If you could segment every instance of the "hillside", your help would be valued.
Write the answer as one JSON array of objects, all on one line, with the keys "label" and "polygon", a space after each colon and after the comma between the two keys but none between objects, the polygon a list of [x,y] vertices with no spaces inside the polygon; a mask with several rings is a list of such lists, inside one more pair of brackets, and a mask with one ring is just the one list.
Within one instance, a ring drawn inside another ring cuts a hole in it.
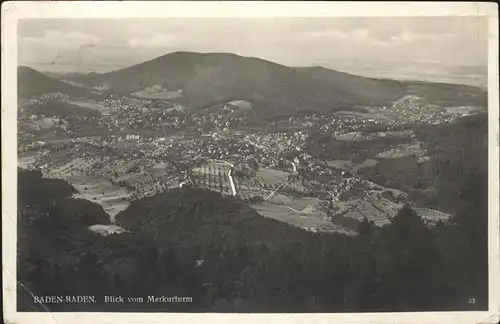
[{"label": "hillside", "polygon": [[[466,178],[478,173],[487,173],[488,163],[488,149],[487,145],[488,117],[485,113],[480,115],[469,116],[453,122],[437,125],[415,125],[411,126],[415,133],[418,140],[422,141],[428,160],[423,162],[418,162],[418,157],[409,156],[392,159],[379,159],[380,163],[363,169],[359,172],[363,177],[379,184],[402,190],[410,194],[409,199],[421,204],[426,207],[431,207],[452,213],[456,211],[460,186]],[[487,185],[486,181],[483,185]]]},{"label": "hillside", "polygon": [[[251,245],[268,245],[269,247],[295,241],[296,239],[310,235],[305,231],[275,220],[259,216],[255,211],[244,204],[241,200],[231,197],[222,197],[218,192],[201,189],[184,187],[184,188],[172,189],[167,192],[132,202],[128,208],[116,215],[116,224],[133,231],[139,231],[156,240],[161,241],[166,238],[171,241],[186,245],[213,244],[232,246]],[[141,213],[141,217],[136,216]]]},{"label": "hillside", "polygon": [[283,113],[311,109],[322,111],[351,108],[355,106],[378,105],[386,105],[397,99],[409,94],[425,97],[433,103],[451,105],[486,105],[486,93],[478,88],[468,86],[419,82],[405,82],[362,77],[319,67],[292,68],[256,58],[244,57],[233,54],[219,53],[174,52],[134,66],[103,74],[93,73],[84,75],[76,74],[64,76],[70,81],[90,87],[104,87],[123,94],[131,94],[156,85],[172,91],[182,89],[182,95],[174,100],[192,109],[204,108],[211,105],[236,100],[244,100],[254,103],[257,109],[271,113]]},{"label": "hillside", "polygon": [[61,93],[66,94],[72,97],[78,97],[85,96],[89,93],[88,89],[82,87],[78,87],[62,81],[55,79],[26,66],[22,66],[18,68],[18,97],[28,97],[39,96],[48,93]]},{"label": "hillside", "polygon": [[[104,303],[104,295],[141,296],[192,296],[192,303],[137,303],[134,310],[166,311],[245,312],[315,312],[441,310],[483,310],[487,304],[487,237],[487,196],[481,184],[487,175],[472,178],[465,185],[459,203],[462,207],[450,224],[441,224],[431,229],[408,207],[402,208],[389,224],[379,228],[366,221],[360,223],[358,236],[309,233],[286,224],[259,216],[239,200],[205,190],[187,188],[177,189],[136,201],[117,217],[117,222],[132,232],[101,237],[85,229],[92,224],[107,224],[107,215],[96,203],[70,198],[75,189],[62,180],[44,179],[39,171],[18,171],[18,258],[19,310],[32,311],[32,300],[27,291],[36,295],[91,295],[97,298],[97,304],[50,304],[50,311],[105,311],[130,310],[131,304]],[[474,296],[478,302],[469,305],[463,295]]]},{"label": "hillside", "polygon": [[99,111],[87,108],[83,108],[77,105],[62,101],[54,100],[49,100],[29,106],[28,110],[35,114],[42,114],[48,116],[55,116],[64,118],[69,117],[73,117],[78,116],[90,118],[97,118],[101,116],[101,114]]}]

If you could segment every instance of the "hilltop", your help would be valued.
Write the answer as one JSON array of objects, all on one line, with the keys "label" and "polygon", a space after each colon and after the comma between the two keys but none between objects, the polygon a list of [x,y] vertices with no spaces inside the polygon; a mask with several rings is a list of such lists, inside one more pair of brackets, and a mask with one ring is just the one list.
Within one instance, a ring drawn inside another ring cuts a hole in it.
[{"label": "hilltop", "polygon": [[[219,193],[204,189],[184,187],[170,190],[166,192],[132,202],[130,206],[116,216],[116,224],[128,229],[145,233],[150,237],[160,241],[167,238],[178,243],[190,245],[205,244],[212,244],[236,246],[243,245],[264,245],[273,246],[296,240],[300,237],[304,238],[310,234],[305,231],[273,219],[262,217],[238,198],[224,197]],[[142,217],[137,217],[140,213]]]},{"label": "hilltop", "polygon": [[23,97],[31,97],[51,93],[62,93],[74,97],[86,96],[89,92],[89,90],[83,87],[79,87],[53,78],[26,66],[20,66],[18,69],[18,96]]},{"label": "hilltop", "polygon": [[178,91],[181,95],[170,100],[194,110],[234,100],[243,100],[253,103],[257,110],[271,114],[280,114],[313,109],[319,111],[327,111],[343,109],[351,109],[357,106],[370,106],[387,105],[406,95],[416,95],[427,98],[431,103],[451,105],[486,105],[486,92],[478,88],[470,86],[419,82],[409,82],[361,77],[321,67],[289,67],[254,57],[244,57],[227,53],[210,53],[174,52],[130,67],[107,73],[73,74],[64,76],[67,80],[91,88],[105,88],[123,95],[129,95],[155,86],[167,91]]}]

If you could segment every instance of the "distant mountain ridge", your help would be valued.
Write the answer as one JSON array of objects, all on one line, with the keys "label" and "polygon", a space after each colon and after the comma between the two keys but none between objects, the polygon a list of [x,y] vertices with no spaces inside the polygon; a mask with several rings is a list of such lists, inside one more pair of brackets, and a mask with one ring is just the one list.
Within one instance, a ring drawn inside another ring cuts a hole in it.
[{"label": "distant mountain ridge", "polygon": [[387,105],[397,99],[410,94],[425,97],[433,103],[451,105],[486,105],[486,91],[472,86],[436,83],[398,81],[357,76],[321,67],[304,67],[296,68],[288,67],[258,58],[238,56],[234,54],[222,53],[173,52],[133,66],[107,73],[71,74],[64,76],[67,80],[90,88],[97,87],[105,87],[114,92],[126,95],[157,85],[165,89],[182,89],[182,96],[173,100],[191,110],[195,110],[234,100],[243,100],[254,103],[254,106],[262,111],[274,113],[288,113],[303,110],[326,111],[351,108],[355,106],[368,106]]},{"label": "distant mountain ridge", "polygon": [[56,79],[48,76],[29,67],[25,66],[20,66],[17,71],[18,75],[18,96],[25,97],[39,96],[48,93],[55,93],[57,92],[76,97],[85,96],[89,94],[89,90],[83,87],[79,87]]}]

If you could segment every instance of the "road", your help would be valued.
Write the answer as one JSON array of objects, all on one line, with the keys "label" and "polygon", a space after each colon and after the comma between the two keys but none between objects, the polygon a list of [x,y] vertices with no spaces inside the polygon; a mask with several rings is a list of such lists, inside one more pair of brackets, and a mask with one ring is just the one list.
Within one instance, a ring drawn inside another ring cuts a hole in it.
[{"label": "road", "polygon": [[288,182],[288,180],[283,181],[273,192],[271,192],[265,199],[264,197],[264,201],[270,199],[282,186]]},{"label": "road", "polygon": [[237,191],[236,189],[234,180],[232,176],[232,173],[234,166],[233,164],[227,161],[223,160],[211,159],[211,161],[221,162],[230,166],[230,169],[227,174],[229,179],[232,193],[233,197],[237,195]]},{"label": "road", "polygon": [[[232,195],[235,196],[237,195],[237,192],[234,179],[232,175],[234,165],[228,161],[216,159],[209,159],[209,161],[211,161],[223,163],[231,167],[227,174],[229,179],[231,190]],[[285,180],[272,192],[263,200],[267,200],[271,198],[282,186],[288,182],[288,180]],[[291,162],[295,174],[299,172],[297,170],[296,163],[295,162]],[[187,183],[191,181],[190,180],[186,180],[179,185],[179,187],[181,187]]]},{"label": "road", "polygon": [[232,175],[233,168],[228,171],[228,175],[231,187],[233,197],[234,195],[235,197],[237,193],[236,190],[234,182]]},{"label": "road", "polygon": [[[282,186],[288,182],[288,180],[285,180],[270,194],[263,200],[267,200],[271,198]],[[294,173],[297,174],[298,172],[296,167],[296,163],[292,162],[291,163],[293,166]]]}]

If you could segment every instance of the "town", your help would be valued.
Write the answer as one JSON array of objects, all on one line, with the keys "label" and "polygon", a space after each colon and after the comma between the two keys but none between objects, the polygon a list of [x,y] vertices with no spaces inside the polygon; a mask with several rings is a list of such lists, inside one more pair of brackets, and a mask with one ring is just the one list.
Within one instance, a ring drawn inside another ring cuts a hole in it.
[{"label": "town", "polygon": [[[19,118],[19,147],[20,161],[31,161],[27,167],[41,169],[49,177],[69,179],[85,192],[87,197],[103,205],[108,212],[116,213],[125,208],[129,202],[187,184],[231,194],[228,172],[233,169],[235,191],[239,196],[252,202],[263,202],[281,206],[308,197],[317,198],[317,202],[309,207],[321,214],[321,221],[331,222],[340,216],[360,220],[367,216],[381,226],[400,208],[406,194],[397,190],[380,186],[362,178],[357,173],[364,168],[377,164],[378,160],[413,155],[426,162],[425,150],[411,131],[404,126],[411,124],[436,124],[449,122],[475,110],[469,107],[448,109],[427,103],[424,99],[409,95],[396,101],[389,107],[360,107],[352,111],[337,111],[329,114],[312,112],[279,117],[262,124],[255,123],[246,115],[252,105],[244,101],[236,101],[189,113],[183,106],[163,100],[153,100],[113,95],[104,98],[73,101],[66,95],[54,93],[21,104]],[[310,151],[314,136],[327,136],[339,143],[366,143],[375,140],[396,138],[397,142],[387,141],[381,150],[356,162],[337,153],[327,159]],[[225,161],[233,167],[214,166],[212,171],[213,160]],[[84,113],[67,111],[74,106],[80,107]],[[116,197],[110,197],[110,187],[116,188]],[[52,108],[72,105],[67,110]],[[279,182],[272,179],[277,175],[282,176]],[[398,199],[386,199],[388,193]],[[298,218],[304,218],[304,213],[298,212]],[[272,211],[264,216],[273,217]]]}]

